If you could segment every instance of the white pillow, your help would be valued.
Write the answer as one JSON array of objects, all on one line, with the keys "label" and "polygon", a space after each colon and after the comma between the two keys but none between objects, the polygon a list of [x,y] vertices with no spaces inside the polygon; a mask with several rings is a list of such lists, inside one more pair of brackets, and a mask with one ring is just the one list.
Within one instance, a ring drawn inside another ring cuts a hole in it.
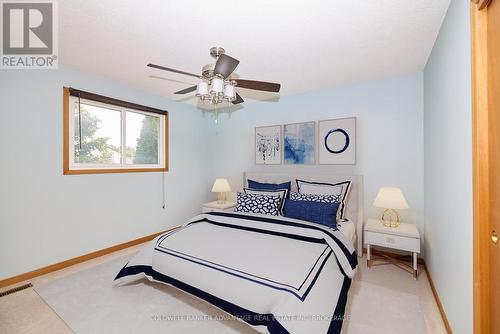
[{"label": "white pillow", "polygon": [[345,181],[333,184],[327,183],[307,181],[296,179],[298,193],[302,194],[321,195],[326,196],[324,195],[337,196],[338,198],[339,206],[338,213],[339,211],[338,218],[341,219],[345,219],[346,204],[351,184],[351,181]]},{"label": "white pillow", "polygon": [[329,195],[327,196],[333,195],[337,196],[342,194],[343,187],[339,185],[329,185],[313,183],[307,183],[298,179],[297,181],[298,192],[301,194],[320,195],[324,196]]}]

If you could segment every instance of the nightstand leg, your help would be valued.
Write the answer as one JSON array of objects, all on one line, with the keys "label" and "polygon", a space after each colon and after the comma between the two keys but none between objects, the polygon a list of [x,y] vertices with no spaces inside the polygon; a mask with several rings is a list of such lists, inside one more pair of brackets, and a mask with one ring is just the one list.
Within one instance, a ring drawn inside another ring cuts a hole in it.
[{"label": "nightstand leg", "polygon": [[418,273],[417,268],[418,270],[417,263],[417,254],[415,251],[413,254],[413,275],[415,280],[417,279],[417,275]]},{"label": "nightstand leg", "polygon": [[370,268],[371,266],[371,248],[370,244],[367,244],[367,267]]}]

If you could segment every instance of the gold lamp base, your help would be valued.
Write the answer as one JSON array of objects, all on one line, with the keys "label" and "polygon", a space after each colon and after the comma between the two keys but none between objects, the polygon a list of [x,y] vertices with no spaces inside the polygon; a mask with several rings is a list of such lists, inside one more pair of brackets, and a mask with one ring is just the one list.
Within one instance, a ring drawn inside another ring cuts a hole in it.
[{"label": "gold lamp base", "polygon": [[397,227],[401,224],[400,217],[399,213],[396,210],[392,209],[385,209],[381,214],[379,218],[380,221],[384,226],[396,228]]},{"label": "gold lamp base", "polygon": [[217,204],[225,204],[226,202],[226,193],[224,192],[220,192],[218,193]]}]

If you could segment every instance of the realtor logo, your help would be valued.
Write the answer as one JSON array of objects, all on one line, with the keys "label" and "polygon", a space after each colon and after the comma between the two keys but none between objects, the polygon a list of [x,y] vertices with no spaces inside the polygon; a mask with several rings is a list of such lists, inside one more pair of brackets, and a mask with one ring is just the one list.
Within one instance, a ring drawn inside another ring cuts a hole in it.
[{"label": "realtor logo", "polygon": [[51,1],[28,2],[24,1],[1,1],[2,35],[2,47],[1,64],[0,68],[5,69],[44,69],[57,68],[57,57],[55,53],[57,49],[57,40],[56,32],[57,18],[55,15],[55,4]]}]

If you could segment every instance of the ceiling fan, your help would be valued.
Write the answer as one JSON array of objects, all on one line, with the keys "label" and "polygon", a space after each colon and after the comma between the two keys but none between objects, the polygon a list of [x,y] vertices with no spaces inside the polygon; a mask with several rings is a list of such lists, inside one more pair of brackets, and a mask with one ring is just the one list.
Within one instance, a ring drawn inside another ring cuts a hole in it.
[{"label": "ceiling fan", "polygon": [[201,80],[197,85],[180,90],[174,93],[180,95],[190,93],[196,91],[196,96],[202,101],[206,101],[212,104],[217,104],[228,101],[234,104],[239,104],[245,102],[236,91],[236,87],[269,92],[278,93],[280,89],[280,84],[276,83],[260,81],[239,79],[232,77],[233,73],[240,61],[226,54],[224,49],[220,47],[212,47],[210,50],[210,55],[217,60],[213,63],[203,66],[201,75],[191,73],[150,63],[146,66],[153,68],[190,76],[195,77]]}]

